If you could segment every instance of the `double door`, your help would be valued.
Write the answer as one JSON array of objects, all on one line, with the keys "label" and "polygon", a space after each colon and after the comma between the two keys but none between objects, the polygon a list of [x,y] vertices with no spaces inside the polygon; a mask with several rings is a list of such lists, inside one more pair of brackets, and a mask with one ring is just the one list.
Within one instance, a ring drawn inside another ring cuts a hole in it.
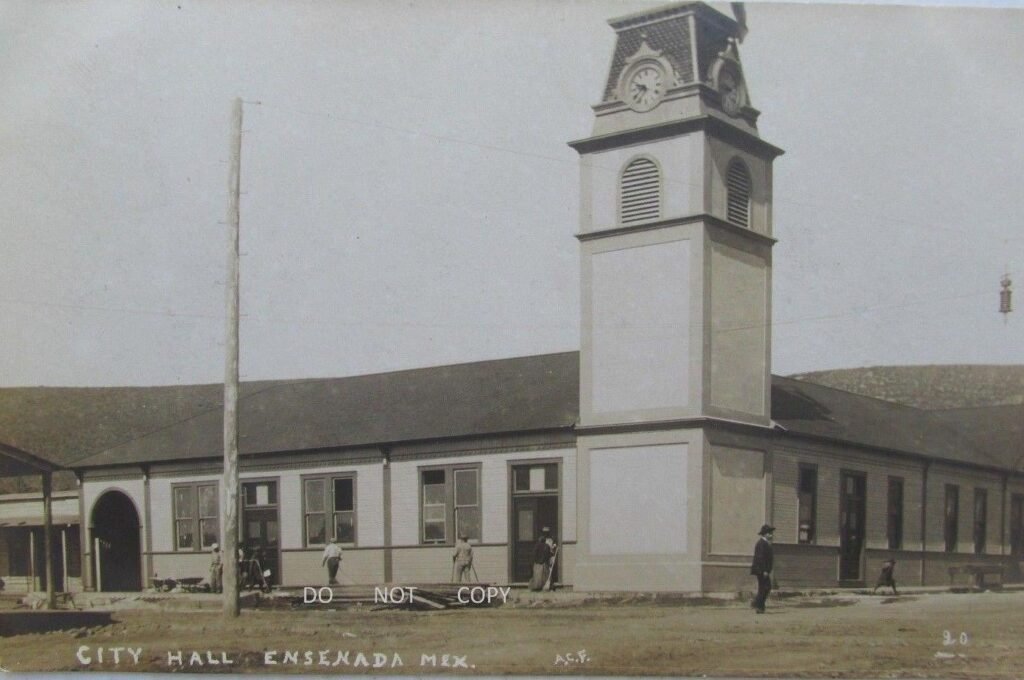
[{"label": "double door", "polygon": [[276,585],[280,583],[280,550],[278,488],[276,480],[246,482],[242,483],[242,527],[241,546],[244,551],[244,557],[241,565],[242,575],[241,583],[253,585],[260,580],[256,577],[262,572],[268,585]]},{"label": "double door", "polygon": [[[558,496],[526,496],[513,498],[513,534],[515,539],[513,545],[513,582],[528,582],[532,575],[534,550],[545,526],[555,531],[558,526]],[[552,577],[552,583],[558,580],[558,565],[556,559],[555,572]],[[556,543],[559,537],[555,536]]]},{"label": "double door", "polygon": [[[510,572],[512,582],[528,582],[532,576],[534,551],[545,527],[549,528],[552,537],[559,545],[562,540],[558,533],[560,527],[559,516],[561,479],[560,466],[556,460],[527,462],[513,465],[511,469],[510,490],[512,499]],[[557,559],[551,583],[558,581],[559,569]]]},{"label": "double door", "polygon": [[840,554],[839,577],[840,581],[863,581],[862,566],[862,559],[864,544],[866,509],[866,477],[864,473],[843,471],[841,475],[840,520]]}]

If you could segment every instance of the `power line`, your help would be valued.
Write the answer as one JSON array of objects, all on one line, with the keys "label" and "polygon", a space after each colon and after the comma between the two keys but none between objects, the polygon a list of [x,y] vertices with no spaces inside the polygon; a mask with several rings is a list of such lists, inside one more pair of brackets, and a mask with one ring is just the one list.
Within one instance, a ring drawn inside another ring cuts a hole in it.
[{"label": "power line", "polygon": [[97,311],[133,315],[137,315],[180,318],[190,318],[224,320],[224,314],[204,314],[191,312],[159,311],[136,308],[123,308],[92,305],[81,305],[65,303],[32,300],[0,299],[0,304],[19,305],[37,307],[59,308],[80,311]]},{"label": "power line", "polygon": [[[222,411],[223,404],[218,404],[186,417],[171,422],[107,447],[101,450],[92,452],[77,458],[76,462],[120,448],[190,421],[195,420],[211,413]],[[276,381],[272,384],[244,395],[239,396],[239,402],[249,399],[269,390],[284,386],[307,382],[320,382],[314,379],[299,379],[287,381]]]},{"label": "power line", "polygon": [[[800,317],[770,323],[770,327],[862,316],[866,312],[888,309],[896,309],[993,295],[992,290],[923,299],[916,299],[901,303],[887,303],[871,305],[858,305],[848,312]],[[10,304],[69,309],[79,311],[95,311],[174,318],[195,318],[221,321],[225,318],[223,314],[202,314],[198,313],[107,307],[36,301],[0,299],[0,304]],[[477,327],[507,328],[508,324],[499,322],[489,323],[480,321],[447,323],[438,321],[425,322],[376,320],[347,322],[335,319],[329,323],[335,326],[392,328],[463,328],[468,326]],[[253,323],[273,323],[292,324],[299,322],[310,324],[321,324],[323,319],[322,314],[311,317],[304,315],[269,315],[261,313],[248,313],[240,315]],[[722,332],[764,328],[765,324],[731,327],[717,330]],[[565,324],[532,324],[525,324],[532,328],[560,328]],[[1012,277],[1024,276],[1024,272],[1009,272]]]},{"label": "power line", "polygon": [[[448,135],[442,135],[343,116],[333,112],[317,112],[261,102],[263,107],[304,115],[344,121],[358,125],[383,129],[406,134],[412,134],[448,143],[464,145],[505,153],[562,163],[571,163],[564,158],[467,140]],[[54,302],[11,299],[0,299],[2,304],[31,306],[175,318],[187,318],[223,320],[224,315],[173,311],[160,311],[137,308],[123,308],[94,305],[84,305]],[[858,307],[853,312],[799,318],[775,322],[771,325],[782,325],[855,316],[871,310],[907,307],[929,301],[916,301],[895,305],[886,304]],[[407,322],[374,322],[374,326],[415,327],[459,327],[467,324],[415,323]],[[911,221],[883,217],[883,222],[910,226],[931,231],[938,229],[962,233],[961,231],[936,225],[924,226]],[[785,203],[818,210],[822,207],[813,203],[775,198],[774,203]],[[946,301],[991,294],[980,292],[932,299],[933,302]],[[666,178],[667,182],[681,186],[703,187],[702,183]],[[283,321],[282,317],[272,317],[264,315],[248,315],[253,321]],[[619,168],[595,164],[593,168],[610,172],[618,172]],[[831,219],[847,219],[832,210],[835,206],[829,206]],[[355,323],[345,325],[366,325],[366,323]],[[505,324],[481,324],[499,326]]]},{"label": "power line", "polygon": [[[463,139],[449,135],[439,135],[424,131],[369,121],[332,112],[318,112],[262,102],[263,107],[314,117],[343,121],[354,125],[387,130],[404,134],[413,135],[444,142],[559,163],[577,166],[579,160],[545,154]],[[878,212],[866,212],[860,207],[858,217],[867,217],[871,220],[861,219],[837,213],[835,202],[824,204],[778,197],[773,193],[773,205],[786,204],[820,211],[831,219],[851,224],[862,224],[867,221],[876,224],[886,224],[896,226],[909,226],[928,233],[940,231],[963,236],[964,230],[936,223],[924,224]],[[663,181],[669,185],[691,188],[703,188],[703,181],[664,177]],[[617,174],[622,168],[591,163],[591,168]],[[861,201],[862,206],[874,205]],[[991,233],[991,237],[996,238],[997,234]]]}]

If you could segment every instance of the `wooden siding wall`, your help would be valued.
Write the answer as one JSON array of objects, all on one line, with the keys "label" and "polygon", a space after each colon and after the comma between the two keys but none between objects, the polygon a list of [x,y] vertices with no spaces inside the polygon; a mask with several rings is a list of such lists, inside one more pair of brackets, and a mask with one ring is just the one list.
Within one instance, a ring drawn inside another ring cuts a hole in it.
[{"label": "wooden siding wall", "polygon": [[[945,550],[945,493],[947,484],[957,485],[959,490],[957,553],[974,554],[974,493],[976,488],[987,489],[986,536],[985,554],[996,555],[1001,554],[1000,543],[1000,515],[1002,500],[1002,481],[1000,476],[990,473],[962,470],[946,465],[933,465],[929,473],[928,490],[927,537],[926,550],[941,552]],[[1009,525],[1007,521],[1006,529],[1008,541]]]},{"label": "wooden siding wall", "polygon": [[[1003,503],[1003,475],[981,470],[896,456],[870,453],[823,444],[779,447],[773,451],[772,523],[776,525],[777,577],[781,586],[833,585],[837,583],[839,532],[840,475],[844,470],[866,474],[865,561],[863,580],[871,586],[885,558],[897,559],[897,581],[903,583],[937,585],[949,584],[949,567],[981,562],[1001,562],[1010,549],[1010,500],[1012,493],[1024,493],[1024,480],[1010,480]],[[816,539],[813,546],[797,545],[797,473],[801,464],[815,465],[819,473],[816,512]],[[889,550],[887,530],[888,478],[901,477],[904,485],[903,542],[901,550]],[[944,518],[946,484],[959,486],[958,544],[956,553],[945,553]],[[979,488],[987,490],[986,541],[984,555],[974,555],[974,491]],[[925,515],[925,536],[921,535],[922,509]],[[921,494],[927,477],[926,496]]]},{"label": "wooden siding wall", "polygon": [[[874,587],[883,564],[888,559],[895,559],[894,576],[898,588],[904,585],[921,585],[922,558],[920,551],[883,551],[867,550],[865,557],[865,586]],[[879,592],[883,592],[880,587]]]},{"label": "wooden siding wall", "polygon": [[888,549],[888,535],[887,498],[889,477],[902,477],[904,484],[903,549],[920,549],[921,468],[903,461],[865,455],[859,452],[787,447],[776,450],[774,457],[773,475],[774,479],[773,500],[776,541],[780,543],[797,543],[797,495],[798,470],[800,464],[816,465],[818,473],[818,485],[816,511],[816,546],[839,546],[839,526],[840,482],[842,471],[860,472],[866,474],[866,548]]},{"label": "wooden siding wall", "polygon": [[[508,477],[508,464],[527,463],[532,460],[555,459],[561,461],[561,505],[560,509],[561,535],[557,536],[560,542],[576,540],[576,449],[554,449],[537,451],[492,453],[398,461],[391,462],[392,486],[392,544],[397,547],[420,545],[420,515],[419,468],[424,466],[451,465],[481,466],[482,540],[483,544],[503,544],[508,542],[508,517],[510,481]],[[396,577],[400,572],[396,561]]]},{"label": "wooden siding wall", "polygon": [[[769,522],[776,524],[777,578],[782,587],[835,586],[838,574],[840,478],[842,471],[865,473],[867,491],[864,579],[871,586],[883,559],[897,559],[897,581],[902,584],[948,585],[950,566],[989,561],[1002,563],[1009,553],[1011,495],[1024,493],[1024,479],[1011,479],[1003,492],[1004,477],[991,472],[827,444],[804,443],[788,438],[770,448]],[[419,467],[437,465],[478,465],[481,471],[482,545],[477,547],[477,570],[482,581],[508,582],[509,465],[539,460],[559,460],[561,473],[560,542],[567,543],[562,562],[562,582],[573,583],[575,542],[577,538],[576,449],[552,447],[541,450],[398,456],[391,462],[392,579],[396,582],[435,581],[450,578],[450,546],[420,546]],[[346,550],[342,574],[356,583],[380,583],[384,576],[383,464],[379,463],[327,466],[322,464],[243,473],[243,478],[279,478],[283,579],[286,584],[320,583],[324,579],[319,549],[302,547],[302,475],[318,473],[355,473],[357,478],[357,548]],[[217,481],[220,474],[210,473],[155,475],[150,480],[154,572],[161,576],[206,576],[210,557],[205,552],[174,552],[171,489],[176,482]],[[801,463],[815,465],[818,472],[815,545],[797,545],[797,474]],[[137,506],[141,522],[146,522],[142,479],[126,476],[114,479],[85,479],[82,489],[86,519],[100,495],[113,488],[127,493]],[[749,566],[738,553],[733,566],[728,556],[711,558],[705,569],[705,589],[747,588]],[[888,479],[902,477],[904,494],[902,550],[888,550],[887,513]],[[958,552],[944,553],[944,511],[946,483],[960,487],[960,506]],[[987,537],[984,557],[973,554],[974,489],[987,489]],[[0,539],[0,567],[9,566],[5,542]],[[921,536],[923,500],[926,508],[926,536]],[[706,537],[710,549],[713,517],[709,517]],[[752,547],[756,526],[744,528]],[[927,475],[927,493],[922,499],[922,485]],[[755,442],[733,442],[744,449]],[[18,577],[8,582],[8,590],[17,583]]]},{"label": "wooden siding wall", "polygon": [[[153,560],[154,572],[151,577],[182,579],[198,577],[203,578],[208,578],[211,559],[210,552],[183,551],[176,553],[163,553],[155,554]],[[147,583],[147,587],[151,584]]]},{"label": "wooden siding wall", "polygon": [[[558,460],[561,468],[560,542],[576,542],[576,451],[572,447],[540,450],[430,457],[391,461],[393,576],[394,582],[447,581],[451,576],[451,546],[421,546],[419,542],[420,521],[418,469],[422,466],[445,465],[480,465],[483,544],[475,549],[477,571],[481,579],[503,584],[509,580],[508,552],[509,464],[539,460]],[[383,464],[377,463],[323,465],[244,471],[240,479],[278,479],[279,534],[281,538],[281,577],[286,585],[318,584],[326,580],[321,564],[322,548],[303,546],[302,477],[308,475],[356,474],[357,544],[344,552],[341,581],[368,584],[384,582],[384,523]],[[210,552],[199,550],[175,551],[172,488],[179,483],[220,483],[221,474],[212,471],[195,473],[153,474],[149,481],[153,577],[208,577]],[[142,479],[126,477],[122,479],[86,479],[83,488],[87,518],[99,496],[111,489],[123,491],[135,501],[143,525],[146,521]],[[564,583],[572,572],[569,549],[561,572]]]},{"label": "wooden siding wall", "polygon": [[[342,561],[338,575],[338,582],[343,585],[352,584],[367,584],[378,585],[383,582],[384,564],[384,551],[380,549],[343,549]],[[322,564],[322,549],[309,549],[307,550],[287,550],[282,553],[282,572],[286,585],[327,585],[327,570]]]},{"label": "wooden siding wall", "polygon": [[762,523],[765,515],[766,496],[764,451],[714,445],[711,450],[711,463],[710,514],[708,520],[710,531],[710,552],[717,555],[747,555],[750,549],[752,529]]},{"label": "wooden siding wall", "polygon": [[[253,479],[276,479],[278,483],[278,501],[281,547],[286,550],[304,548],[302,477],[308,475],[356,474],[356,502],[357,546],[383,546],[382,466],[378,464],[358,464],[353,465],[314,466],[306,468],[243,472],[240,476],[242,482]],[[222,477],[218,474],[153,476],[150,485],[153,532],[153,553],[175,552],[172,514],[173,510],[172,489],[175,485],[185,483],[220,483]]]},{"label": "wooden siding wall", "polygon": [[835,584],[838,580],[837,560],[838,556],[838,548],[830,546],[810,545],[792,545],[778,544],[775,548],[774,572],[773,576],[780,587],[808,587]]},{"label": "wooden siding wall", "polygon": [[[38,517],[41,524],[43,513],[43,505],[42,496],[34,498],[24,498],[0,497],[0,522],[6,518],[23,517]],[[65,492],[59,492],[54,495],[51,504],[53,516],[78,516],[78,499],[77,494],[70,496]]]}]

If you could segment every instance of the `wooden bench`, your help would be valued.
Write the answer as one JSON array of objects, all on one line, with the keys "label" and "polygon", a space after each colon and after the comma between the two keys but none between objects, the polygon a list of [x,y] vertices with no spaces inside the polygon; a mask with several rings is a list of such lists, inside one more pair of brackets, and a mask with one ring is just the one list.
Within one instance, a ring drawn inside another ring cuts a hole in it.
[{"label": "wooden bench", "polygon": [[989,575],[998,575],[999,579],[999,585],[1002,586],[1004,567],[999,564],[966,564],[968,565],[954,566],[949,568],[950,585],[953,585],[954,578],[961,573],[966,575],[971,578],[975,587],[979,589],[985,589],[985,577]]}]

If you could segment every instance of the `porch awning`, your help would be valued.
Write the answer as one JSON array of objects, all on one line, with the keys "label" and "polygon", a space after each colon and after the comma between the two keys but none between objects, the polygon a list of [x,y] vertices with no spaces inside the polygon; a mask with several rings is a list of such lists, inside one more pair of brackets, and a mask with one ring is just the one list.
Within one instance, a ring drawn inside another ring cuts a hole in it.
[{"label": "porch awning", "polygon": [[43,473],[51,473],[62,468],[58,465],[33,454],[0,441],[0,477],[37,475]]},{"label": "porch awning", "polygon": [[[44,521],[42,515],[26,516],[0,517],[0,527],[25,527],[44,526]],[[64,525],[79,524],[79,516],[70,514],[63,515],[57,514],[53,514],[52,519],[52,525]]]}]

